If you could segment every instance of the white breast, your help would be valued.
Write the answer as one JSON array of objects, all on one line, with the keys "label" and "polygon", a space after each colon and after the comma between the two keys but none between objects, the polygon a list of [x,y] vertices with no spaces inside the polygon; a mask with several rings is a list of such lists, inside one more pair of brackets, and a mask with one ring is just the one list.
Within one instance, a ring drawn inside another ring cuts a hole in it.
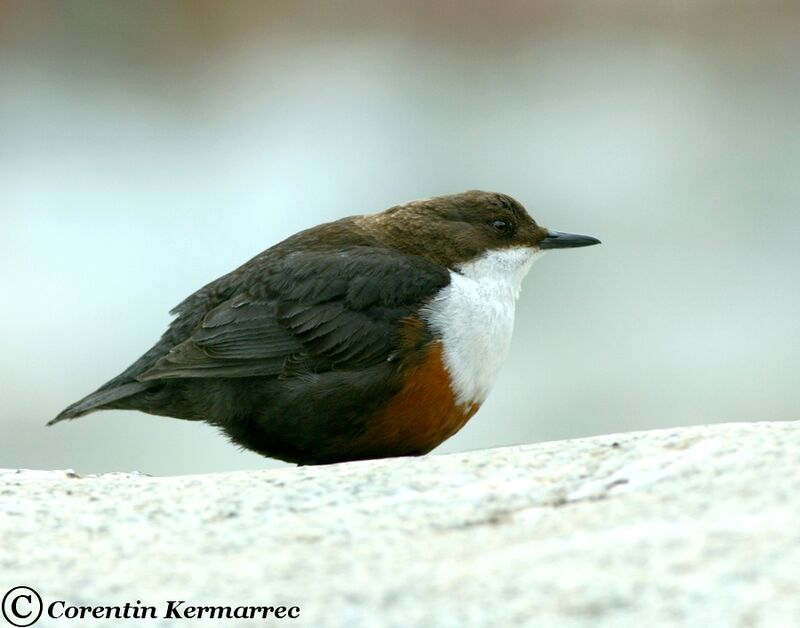
[{"label": "white breast", "polygon": [[455,271],[451,271],[451,282],[426,308],[423,315],[433,331],[442,338],[445,365],[452,381],[453,391],[458,402],[467,405],[484,401],[494,383],[496,375],[508,352],[513,329],[516,300],[520,291],[522,281],[533,263],[543,252],[525,247],[488,252],[478,259],[463,265]]}]

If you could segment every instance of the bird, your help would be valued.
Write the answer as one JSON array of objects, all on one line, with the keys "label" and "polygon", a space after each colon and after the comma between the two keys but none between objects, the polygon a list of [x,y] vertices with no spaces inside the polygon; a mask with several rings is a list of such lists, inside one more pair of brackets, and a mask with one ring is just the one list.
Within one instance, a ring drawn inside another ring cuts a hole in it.
[{"label": "bird", "polygon": [[538,225],[521,204],[506,194],[474,190],[408,202],[377,213],[351,216],[300,231],[194,292],[171,311],[174,319],[158,341],[126,370],[57,415],[48,425],[100,410],[125,409],[193,421],[203,421],[219,428],[233,443],[268,457],[302,465],[325,464],[377,458],[424,455],[458,432],[484,403],[510,348],[516,303],[523,280],[534,261],[550,250],[598,245],[598,238],[555,231]]}]

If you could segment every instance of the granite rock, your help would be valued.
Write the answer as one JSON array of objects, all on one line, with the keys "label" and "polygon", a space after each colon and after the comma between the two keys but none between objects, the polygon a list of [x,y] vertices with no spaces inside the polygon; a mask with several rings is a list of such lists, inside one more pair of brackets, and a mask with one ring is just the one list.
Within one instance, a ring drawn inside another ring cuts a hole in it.
[{"label": "granite rock", "polygon": [[[299,619],[272,619],[267,625],[330,627],[408,627],[523,626],[569,627],[716,626],[800,626],[800,425],[792,423],[764,422],[667,429],[454,454],[263,471],[172,477],[119,473],[81,478],[71,471],[0,471],[0,595],[15,586],[31,586],[41,595],[46,612],[37,625],[180,625],[164,616],[169,600],[197,606],[298,606]],[[110,617],[78,620],[48,619],[48,605],[62,600],[66,606],[154,606],[158,618],[125,622]],[[193,625],[247,625],[246,620],[194,620]]]}]

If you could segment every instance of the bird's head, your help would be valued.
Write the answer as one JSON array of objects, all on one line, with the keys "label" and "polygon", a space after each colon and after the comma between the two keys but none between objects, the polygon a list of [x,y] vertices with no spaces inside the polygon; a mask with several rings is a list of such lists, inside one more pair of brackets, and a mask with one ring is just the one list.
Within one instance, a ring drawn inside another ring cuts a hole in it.
[{"label": "bird's head", "polygon": [[486,260],[481,266],[507,266],[510,272],[516,266],[528,267],[538,254],[551,249],[580,247],[598,244],[599,240],[593,237],[560,232],[538,225],[521,204],[511,197],[504,194],[475,190],[414,201],[393,207],[381,213],[363,216],[363,223],[376,237],[401,250],[426,257],[457,272]]}]

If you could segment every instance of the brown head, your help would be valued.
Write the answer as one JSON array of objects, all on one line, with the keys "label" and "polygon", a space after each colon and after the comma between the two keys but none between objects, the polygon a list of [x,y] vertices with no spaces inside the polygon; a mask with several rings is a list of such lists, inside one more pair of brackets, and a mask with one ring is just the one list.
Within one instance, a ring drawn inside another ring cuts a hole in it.
[{"label": "brown head", "polygon": [[356,222],[374,237],[392,246],[409,253],[424,256],[448,268],[456,268],[479,257],[487,251],[517,248],[527,248],[540,250],[586,246],[599,243],[595,238],[557,232],[538,225],[519,202],[505,194],[475,190],[414,201],[396,206],[379,213],[359,217]]}]

